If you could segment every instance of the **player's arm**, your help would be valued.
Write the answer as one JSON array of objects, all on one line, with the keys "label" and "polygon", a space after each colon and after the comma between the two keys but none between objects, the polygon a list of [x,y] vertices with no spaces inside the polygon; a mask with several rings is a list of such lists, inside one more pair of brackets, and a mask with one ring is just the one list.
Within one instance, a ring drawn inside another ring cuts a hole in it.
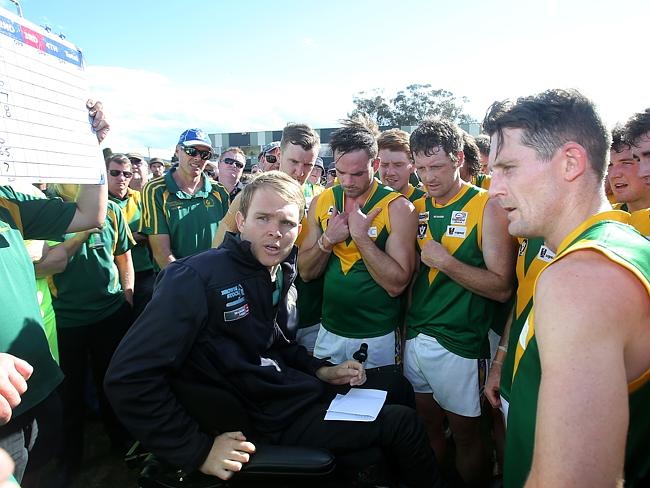
[{"label": "player's arm", "polygon": [[[514,312],[514,306],[509,313],[494,359],[489,369],[488,377],[485,384],[484,393],[493,408],[501,408],[500,389],[500,385],[502,370],[502,366],[507,354],[509,344],[508,343]],[[510,347],[516,347],[515,343]]]},{"label": "player's arm", "polygon": [[[413,275],[417,222],[417,216],[414,205],[403,196],[392,201],[389,205],[389,216],[391,224],[391,232],[386,243],[385,252],[379,249],[374,242],[368,235],[367,229],[363,232],[353,236],[367,269],[375,281],[392,297],[400,295],[409,284]],[[373,215],[372,211],[369,216]]]},{"label": "player's arm", "polygon": [[436,241],[428,241],[421,254],[422,261],[429,266],[437,268],[465,288],[474,293],[499,302],[505,302],[510,298],[513,288],[515,261],[515,242],[507,232],[507,218],[505,213],[495,200],[489,200],[484,209],[482,236],[482,248],[486,269],[471,266],[457,259]]},{"label": "player's arm", "polygon": [[127,302],[132,306],[133,304],[133,299],[135,275],[134,270],[133,263],[130,250],[129,250],[122,254],[114,256],[114,261],[118,270],[120,282]]},{"label": "player's arm", "polygon": [[535,297],[535,327],[541,362],[542,377],[539,395],[533,464],[526,487],[567,486],[602,487],[622,486],[623,465],[628,423],[628,381],[641,374],[642,367],[632,373],[625,370],[633,364],[629,355],[632,343],[640,339],[644,315],[646,322],[649,307],[647,292],[632,274],[592,251],[578,251],[547,268],[538,279]]},{"label": "player's arm", "polygon": [[[307,227],[304,231],[306,235],[301,244],[299,249],[298,260],[298,268],[301,278],[306,282],[316,279],[324,273],[335,243],[346,239],[349,235],[349,231],[347,225],[347,214],[340,214],[334,209],[329,221],[325,233],[323,233],[317,219],[316,210],[320,194],[312,199],[309,210],[307,214]],[[345,237],[339,240],[343,236],[347,236]]]},{"label": "player's arm", "polygon": [[225,238],[225,234],[227,231],[235,233],[238,232],[236,221],[236,215],[241,206],[241,197],[242,193],[240,191],[230,204],[227,212],[219,223],[215,236],[212,243],[213,248],[219,247]]},{"label": "player's arm", "polygon": [[46,257],[38,263],[34,263],[35,273],[37,278],[45,277],[63,272],[66,268],[70,258],[77,252],[83,243],[87,241],[90,234],[94,231],[99,231],[98,227],[85,231],[79,232],[75,234],[61,243],[50,247]]},{"label": "player's arm", "polygon": [[[77,208],[73,218],[66,231],[70,233],[95,227],[100,227],[105,219],[107,208],[108,194],[106,181],[98,185],[80,185],[80,190],[76,202]],[[104,139],[109,129],[109,125],[105,119],[101,102],[94,102],[88,99],[87,106],[92,126],[96,133],[99,144]]]}]

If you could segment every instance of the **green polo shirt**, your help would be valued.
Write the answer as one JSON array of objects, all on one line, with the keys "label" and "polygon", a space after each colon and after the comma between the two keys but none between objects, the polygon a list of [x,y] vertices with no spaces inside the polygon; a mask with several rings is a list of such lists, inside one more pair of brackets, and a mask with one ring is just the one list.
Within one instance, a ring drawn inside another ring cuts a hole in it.
[{"label": "green polo shirt", "polygon": [[[114,256],[124,254],[135,244],[120,207],[109,200],[106,219],[102,228],[101,236],[104,246],[97,249],[90,249],[88,240],[82,244],[79,250],[70,259],[65,271],[53,276],[51,287],[58,328],[69,328],[81,326],[100,321],[114,313],[122,306],[125,300],[117,268],[114,262]],[[75,234],[67,234],[66,239],[70,238]]]},{"label": "green polo shirt", "polygon": [[[131,232],[139,232],[142,209],[141,193],[129,188],[125,197],[121,199],[109,193],[109,198],[121,208],[128,223]],[[153,269],[153,264],[149,250],[146,242],[137,242],[131,253],[135,272],[149,271]]]},{"label": "green polo shirt", "polygon": [[177,258],[187,257],[201,251],[210,249],[220,221],[226,214],[229,204],[229,196],[227,190],[220,184],[202,176],[202,187],[196,191],[194,195],[190,195],[180,190],[173,178],[176,167],[160,178],[155,179],[146,184],[143,190],[143,200],[144,206],[140,232],[148,235],[169,234],[172,254]]},{"label": "green polo shirt", "polygon": [[55,239],[63,234],[74,217],[77,206],[73,203],[65,203],[59,199],[48,200],[18,193],[8,187],[0,186],[0,281],[4,284],[0,298],[0,350],[25,360],[34,367],[34,371],[27,383],[29,387],[22,397],[21,403],[12,411],[14,417],[26,412],[46,398],[62,380],[63,376],[51,354],[46,337],[37,299],[34,268],[22,239]]}]

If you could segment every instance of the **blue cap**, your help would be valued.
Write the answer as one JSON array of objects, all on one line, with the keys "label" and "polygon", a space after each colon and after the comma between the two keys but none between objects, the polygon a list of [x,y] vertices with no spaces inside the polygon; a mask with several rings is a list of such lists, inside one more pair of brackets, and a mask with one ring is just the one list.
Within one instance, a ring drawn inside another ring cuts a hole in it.
[{"label": "blue cap", "polygon": [[189,129],[183,132],[179,138],[178,145],[190,146],[194,146],[201,145],[211,148],[212,144],[209,138],[205,132],[200,129]]},{"label": "blue cap", "polygon": [[262,149],[262,153],[265,154],[275,149],[280,147],[280,142],[278,141],[274,141],[263,146]]}]

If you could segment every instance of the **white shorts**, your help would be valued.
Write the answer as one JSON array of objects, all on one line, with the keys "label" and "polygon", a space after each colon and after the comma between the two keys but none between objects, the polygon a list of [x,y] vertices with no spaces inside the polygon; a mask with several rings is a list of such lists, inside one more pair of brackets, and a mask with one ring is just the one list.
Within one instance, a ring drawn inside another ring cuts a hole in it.
[{"label": "white shorts", "polygon": [[424,334],[419,334],[414,338],[406,341],[404,353],[404,374],[411,383],[416,393],[432,393],[435,400],[445,411],[468,417],[477,417],[481,415],[480,402],[480,397],[483,379],[487,373],[485,369],[487,361],[483,359],[468,359],[457,355],[447,350],[434,338]]},{"label": "white shorts", "polygon": [[303,328],[299,328],[296,335],[296,339],[297,343],[305,347],[310,354],[313,354],[315,343],[321,323],[316,324],[308,327]]},{"label": "white shorts", "polygon": [[383,336],[368,338],[349,338],[337,335],[320,326],[314,349],[314,356],[318,358],[330,358],[329,361],[335,364],[339,364],[347,360],[353,359],[353,355],[359,348],[362,343],[368,344],[368,357],[365,363],[366,368],[372,368],[395,364],[395,360],[398,346],[395,332],[391,332]]}]

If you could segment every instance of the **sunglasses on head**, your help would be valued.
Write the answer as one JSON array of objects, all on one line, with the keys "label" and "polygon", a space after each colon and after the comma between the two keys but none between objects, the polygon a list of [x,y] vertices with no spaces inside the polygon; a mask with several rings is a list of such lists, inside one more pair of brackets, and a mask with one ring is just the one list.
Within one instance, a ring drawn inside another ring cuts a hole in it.
[{"label": "sunglasses on head", "polygon": [[228,165],[233,165],[240,169],[244,168],[245,164],[235,159],[231,158],[224,158],[222,162]]},{"label": "sunglasses on head", "polygon": [[208,160],[212,158],[212,152],[209,150],[198,150],[197,148],[190,146],[182,146],[183,151],[190,157],[196,157],[198,154],[202,160]]},{"label": "sunglasses on head", "polygon": [[114,177],[119,177],[122,173],[126,179],[130,178],[133,176],[133,172],[120,170],[112,169],[110,171],[109,169],[109,174]]},{"label": "sunglasses on head", "polygon": [[264,156],[267,163],[271,164],[275,164],[277,161],[277,157],[274,155],[269,154]]}]

